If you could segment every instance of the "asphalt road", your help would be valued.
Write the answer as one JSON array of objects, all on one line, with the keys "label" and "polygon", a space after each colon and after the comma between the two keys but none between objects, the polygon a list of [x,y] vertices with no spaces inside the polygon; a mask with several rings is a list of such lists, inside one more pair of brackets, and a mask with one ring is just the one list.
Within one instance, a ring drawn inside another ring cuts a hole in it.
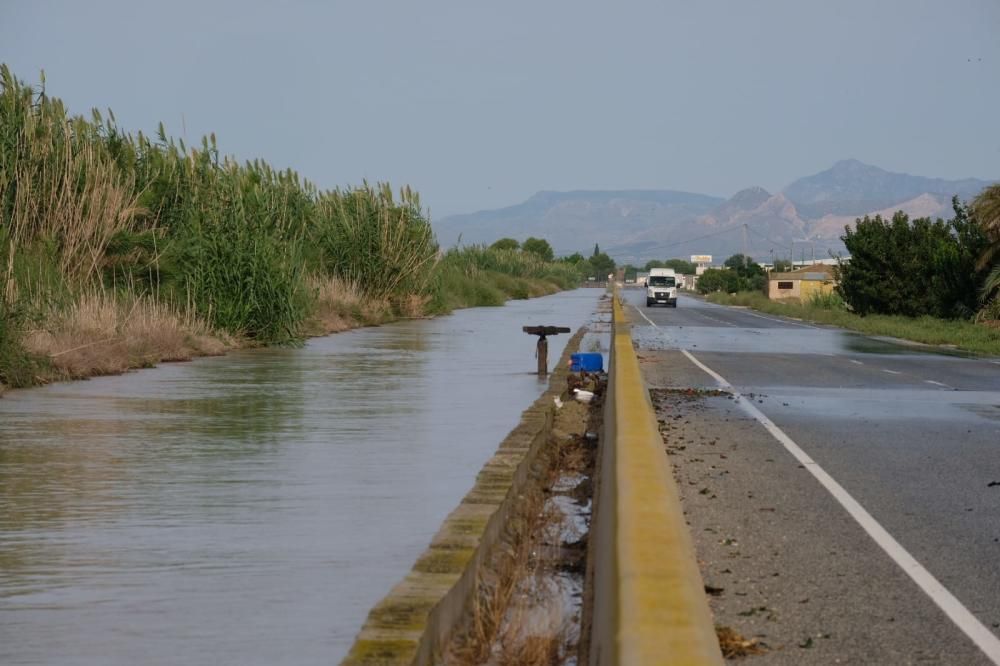
[{"label": "asphalt road", "polygon": [[[623,291],[634,337],[648,383],[652,391],[667,449],[674,464],[717,624],[728,625],[767,648],[760,663],[1000,664],[1000,360],[941,353],[682,297],[677,308],[646,308],[641,290]],[[687,390],[721,388],[727,392],[715,395]]]}]

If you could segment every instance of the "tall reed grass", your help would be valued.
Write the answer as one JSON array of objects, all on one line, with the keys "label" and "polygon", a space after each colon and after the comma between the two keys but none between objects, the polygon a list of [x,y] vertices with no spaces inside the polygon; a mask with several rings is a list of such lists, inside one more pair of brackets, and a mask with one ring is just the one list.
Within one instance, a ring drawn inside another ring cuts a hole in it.
[{"label": "tall reed grass", "polygon": [[18,80],[6,65],[0,65],[0,332],[0,353],[12,358],[22,351],[26,322],[51,317],[60,307],[68,313],[98,292],[109,298],[138,298],[164,305],[187,321],[193,316],[213,329],[264,344],[296,342],[313,330],[319,311],[331,312],[314,285],[335,279],[362,293],[372,306],[356,309],[363,321],[382,321],[392,316],[412,316],[472,305],[491,305],[572,286],[580,279],[569,265],[548,264],[527,253],[477,247],[441,253],[417,193],[404,186],[397,194],[383,183],[322,191],[290,169],[277,170],[260,160],[243,163],[221,155],[213,133],[193,147],[169,136],[161,123],[154,136],[122,132],[111,112],[71,117],[61,101],[47,94],[43,78],[35,88]]}]

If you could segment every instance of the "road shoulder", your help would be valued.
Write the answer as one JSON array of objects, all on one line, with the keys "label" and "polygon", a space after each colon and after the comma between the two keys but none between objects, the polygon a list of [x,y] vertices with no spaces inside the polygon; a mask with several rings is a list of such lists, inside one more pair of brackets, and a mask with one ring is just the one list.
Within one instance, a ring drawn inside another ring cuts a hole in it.
[{"label": "road shoulder", "polygon": [[732,397],[696,390],[715,387],[712,380],[677,351],[640,351],[640,360],[671,459],[717,625],[728,626],[767,649],[767,653],[750,659],[775,664],[888,663],[986,664],[990,663],[886,555],[874,543],[823,488],[758,423],[743,412]]}]

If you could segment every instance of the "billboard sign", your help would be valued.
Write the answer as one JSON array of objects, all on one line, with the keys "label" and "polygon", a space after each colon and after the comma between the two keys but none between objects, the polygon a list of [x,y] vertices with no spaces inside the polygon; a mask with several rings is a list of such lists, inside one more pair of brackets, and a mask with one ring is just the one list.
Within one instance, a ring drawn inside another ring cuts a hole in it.
[{"label": "billboard sign", "polygon": [[690,259],[691,263],[698,264],[712,264],[712,255],[691,255]]}]

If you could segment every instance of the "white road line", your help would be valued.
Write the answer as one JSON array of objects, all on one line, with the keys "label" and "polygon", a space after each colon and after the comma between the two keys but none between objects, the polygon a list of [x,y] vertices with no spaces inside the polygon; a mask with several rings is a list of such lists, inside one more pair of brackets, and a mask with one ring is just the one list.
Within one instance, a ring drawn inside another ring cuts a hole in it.
[{"label": "white road line", "polygon": [[926,384],[927,383],[938,386],[946,388],[952,388],[948,385],[937,381],[931,380],[924,380]]},{"label": "white road line", "polygon": [[864,363],[860,361],[852,359],[849,359],[851,363],[853,363],[859,365],[864,365]]},{"label": "white road line", "polygon": [[888,369],[881,369],[882,371],[883,372],[895,375],[899,375],[903,373],[902,372]]},{"label": "white road line", "polygon": [[655,328],[659,328],[657,324],[651,320],[648,316],[646,316],[644,312],[637,307],[633,306],[634,309],[648,322]]},{"label": "white road line", "polygon": [[[994,664],[1000,665],[1000,640],[987,628],[948,590],[896,540],[835,480],[803,451],[796,443],[748,400],[738,401],[745,411],[763,425],[768,432],[784,446],[787,451],[805,467],[884,551]],[[702,363],[686,350],[680,350],[689,360],[712,377],[721,387],[732,391],[735,397],[742,397],[723,377]]]}]

